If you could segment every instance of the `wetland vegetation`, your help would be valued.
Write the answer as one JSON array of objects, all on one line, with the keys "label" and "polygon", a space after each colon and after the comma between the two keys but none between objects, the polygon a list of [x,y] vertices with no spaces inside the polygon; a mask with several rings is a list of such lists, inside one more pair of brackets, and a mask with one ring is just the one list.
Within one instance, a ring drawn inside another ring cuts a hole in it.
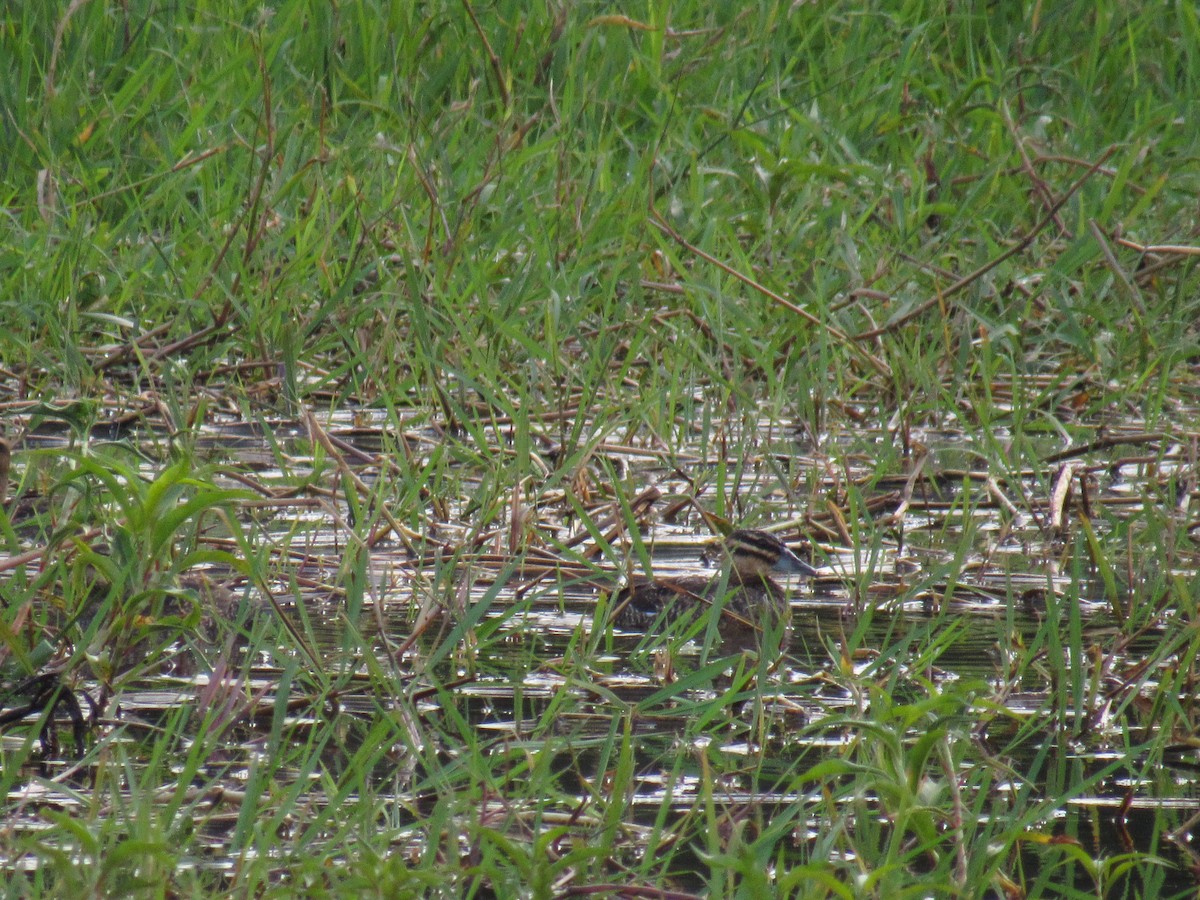
[{"label": "wetland vegetation", "polygon": [[[0,792],[5,895],[1071,897],[1195,896],[1198,875],[1198,558],[1200,26],[1193,5],[1115,3],[561,3],[77,0],[0,9],[0,411]],[[627,577],[704,572],[701,553],[717,534],[767,528],[820,570],[812,581],[788,580],[794,628],[785,654],[723,653],[703,619],[648,636],[613,626],[613,597]]]}]

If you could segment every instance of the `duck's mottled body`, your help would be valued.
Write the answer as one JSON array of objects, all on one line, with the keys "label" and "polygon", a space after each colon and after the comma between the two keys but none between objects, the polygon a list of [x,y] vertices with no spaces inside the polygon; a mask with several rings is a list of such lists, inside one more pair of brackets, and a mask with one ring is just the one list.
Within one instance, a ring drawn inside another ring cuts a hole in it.
[{"label": "duck's mottled body", "polygon": [[775,536],[763,531],[737,530],[729,535],[723,546],[729,561],[728,571],[712,577],[694,576],[672,579],[635,580],[616,595],[614,623],[618,628],[635,631],[649,631],[657,624],[661,625],[683,617],[697,616],[711,608],[719,609],[721,617],[718,628],[724,647],[733,650],[756,648],[764,632],[775,630],[783,623],[785,640],[790,628],[790,609],[786,592],[770,577],[771,573],[813,575],[816,571],[797,556]]}]

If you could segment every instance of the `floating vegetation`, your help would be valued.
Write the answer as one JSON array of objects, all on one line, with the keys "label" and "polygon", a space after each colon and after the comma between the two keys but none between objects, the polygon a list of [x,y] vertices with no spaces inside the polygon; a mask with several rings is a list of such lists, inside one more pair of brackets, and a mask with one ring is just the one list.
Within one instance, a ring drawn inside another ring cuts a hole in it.
[{"label": "floating vegetation", "polygon": [[[1057,3],[1054,8],[797,4],[673,5],[620,16],[501,3],[194,4],[164,19],[152,4],[23,4],[3,18],[5,123],[0,434],[0,859],[11,895],[369,894],[388,896],[1194,896],[1200,864],[1197,734],[1197,323],[1195,130],[1180,126],[1200,92],[1196,27],[1186,10]],[[695,601],[690,615],[629,619],[631,587],[652,578]],[[791,572],[737,566],[767,532],[798,555]],[[747,594],[769,598],[770,616],[744,616]],[[746,640],[725,640],[729,612],[744,618]],[[733,561],[710,558],[723,538]]]}]

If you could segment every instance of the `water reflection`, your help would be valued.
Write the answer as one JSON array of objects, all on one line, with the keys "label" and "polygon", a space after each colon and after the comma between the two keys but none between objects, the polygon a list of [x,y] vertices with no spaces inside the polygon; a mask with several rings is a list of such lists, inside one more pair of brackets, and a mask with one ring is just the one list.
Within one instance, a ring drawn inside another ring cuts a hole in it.
[{"label": "water reflection", "polygon": [[[583,464],[573,505],[562,483],[512,502],[508,523],[478,534],[470,529],[487,476],[463,461],[454,496],[415,495],[449,514],[427,543],[378,524],[365,541],[344,499],[345,473],[321,454],[303,422],[227,422],[205,427],[195,449],[216,466],[221,484],[261,493],[241,508],[270,559],[275,580],[263,586],[213,568],[243,600],[224,650],[206,650],[211,676],[126,683],[104,727],[123,733],[133,755],[143,734],[189,704],[226,710],[225,782],[232,797],[258,762],[273,726],[299,744],[333,721],[341,740],[321,757],[334,779],[382,734],[389,744],[371,769],[413,821],[433,802],[424,780],[432,764],[466,752],[444,738],[461,729],[517,771],[529,755],[543,754],[561,796],[540,814],[567,816],[603,795],[623,739],[630,745],[632,828],[661,825],[663,813],[688,817],[712,795],[735,817],[743,807],[794,824],[794,861],[802,861],[822,828],[809,811],[820,803],[805,772],[865,741],[881,711],[907,746],[922,740],[931,717],[905,718],[905,708],[928,705],[940,725],[1007,774],[989,785],[991,798],[963,800],[984,818],[1064,797],[1028,827],[1082,843],[1097,858],[1134,849],[1162,855],[1178,867],[1177,888],[1192,885],[1190,820],[1200,810],[1196,765],[1112,751],[1144,743],[1164,718],[1153,691],[1187,647],[1171,649],[1170,610],[1123,639],[1120,626],[1134,595],[1171,573],[1108,572],[1087,560],[1078,533],[1064,533],[1062,516],[1084,514],[1114,530],[1145,507],[1152,485],[1179,477],[1182,459],[1162,455],[1066,472],[1075,501],[1056,501],[1059,474],[1018,470],[997,474],[974,471],[980,457],[963,434],[930,432],[923,474],[877,474],[861,434],[827,436],[801,460],[795,444],[775,438],[745,473],[759,521],[793,523],[786,536],[806,539],[823,574],[811,586],[792,581],[793,643],[778,667],[740,656],[723,663],[699,642],[660,642],[614,631],[595,615],[625,575],[644,569],[643,547],[661,575],[696,572],[709,534],[694,506],[717,507],[710,480],[681,478],[677,464],[684,454],[697,472],[717,463],[702,446],[674,454],[610,441]],[[405,444],[405,464],[420,471],[444,446],[443,435],[420,415],[397,426],[379,412],[341,413],[325,428],[349,453],[345,464],[371,489],[395,477],[377,453]],[[623,531],[611,475],[618,470],[649,511],[636,541]],[[15,787],[9,802],[71,804],[71,793],[32,779]],[[303,677],[303,642],[339,684],[334,695],[319,696]],[[230,820],[214,797],[205,832],[218,866]],[[254,642],[281,613],[302,641]],[[34,434],[25,447],[67,446],[64,434]],[[490,433],[498,449],[511,447],[511,429]],[[313,781],[316,775],[284,768],[275,777]],[[348,547],[363,560],[350,586]],[[213,534],[209,548],[239,549],[225,537]],[[847,517],[852,497],[862,522]]]}]

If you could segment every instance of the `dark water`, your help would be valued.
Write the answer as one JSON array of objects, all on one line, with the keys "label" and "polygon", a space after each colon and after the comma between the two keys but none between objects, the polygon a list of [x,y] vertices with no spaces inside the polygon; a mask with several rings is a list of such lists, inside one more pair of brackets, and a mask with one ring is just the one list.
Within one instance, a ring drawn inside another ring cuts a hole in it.
[{"label": "dark water", "polygon": [[[1135,851],[1162,857],[1170,891],[1196,890],[1191,818],[1200,814],[1200,759],[1183,734],[1160,759],[1138,750],[1153,738],[1163,712],[1153,690],[1177,656],[1161,649],[1172,640],[1186,646],[1170,607],[1125,638],[1120,628],[1121,605],[1138,593],[1126,578],[1115,598],[1107,574],[1080,562],[1081,537],[1048,529],[1062,475],[1054,470],[1005,473],[1001,484],[969,469],[976,455],[960,433],[924,435],[931,452],[916,490],[908,476],[874,477],[862,435],[830,438],[822,455],[839,463],[808,475],[819,455],[779,439],[777,428],[742,475],[757,525],[793,522],[782,534],[807,538],[806,552],[824,573],[814,584],[792,583],[794,634],[786,657],[731,704],[714,704],[713,697],[731,689],[728,673],[695,680],[710,660],[696,643],[680,647],[668,664],[637,634],[592,640],[596,607],[623,570],[638,571],[642,558],[627,538],[610,533],[611,551],[599,549],[577,513],[556,494],[540,499],[537,516],[520,529],[472,532],[472,491],[484,481],[469,470],[439,510],[449,517],[425,531],[436,541],[407,546],[392,535],[366,550],[362,591],[346,590],[344,560],[354,541],[336,470],[327,464],[319,483],[334,489],[329,497],[284,494],[253,509],[246,521],[288,556],[271,591],[326,664],[341,669],[360,647],[347,626],[347,608],[378,660],[410,667],[413,683],[431,686],[416,706],[433,716],[449,701],[485,741],[552,745],[561,793],[583,801],[627,728],[634,739],[634,828],[653,826],[666,806],[682,817],[701,803],[702,780],[697,761],[706,753],[748,760],[742,774],[722,782],[722,801],[729,809],[754,807],[756,819],[793,821],[797,861],[803,861],[823,823],[812,818],[812,784],[795,777],[868,733],[881,701],[899,706],[924,702],[943,688],[974,682],[976,699],[949,716],[950,734],[990,755],[1002,756],[1010,779],[986,779],[989,801],[966,804],[984,816],[1021,816],[1033,803],[1040,812],[1026,826],[1041,839],[1074,841],[1097,860]],[[665,464],[656,454],[614,444],[592,465],[590,513],[597,522],[612,513],[611,474],[620,470],[627,495],[655,488],[640,535],[660,576],[705,570],[700,551],[711,535],[694,506],[716,507],[712,491],[694,491],[677,473],[681,457],[701,472],[716,462],[699,446]],[[211,427],[196,445],[199,456],[249,474],[265,487],[290,488],[312,462],[309,435],[302,423],[230,424]],[[1180,463],[1168,449],[1146,463],[1114,459],[1079,474],[1072,515],[1084,505],[1111,530],[1145,512]],[[346,462],[368,486],[394,476],[371,458],[400,439],[358,413],[327,430],[346,446]],[[198,682],[162,677],[123,693],[120,712],[151,721],[196,698]],[[894,518],[887,528],[853,528],[872,544],[846,543],[847,520],[824,518],[815,497],[844,497],[844,479],[857,480],[863,497],[882,501],[861,516]],[[349,688],[326,714],[347,718],[346,746],[329,754],[333,771],[378,710],[378,697]],[[258,589],[212,566],[242,600],[243,627],[278,614]],[[471,633],[479,643],[424,667],[455,624],[486,606]],[[443,439],[435,428],[403,434],[413,465],[428,459]],[[449,608],[402,655],[397,653],[430,598]],[[267,714],[238,726],[243,748],[253,754],[272,719]],[[270,710],[279,672],[263,667],[250,687]],[[212,866],[227,866],[219,817],[212,822]],[[24,449],[64,446],[60,433],[28,435]],[[1024,856],[1029,879],[1046,861],[1032,837]],[[1137,895],[1141,877],[1136,866],[1109,886]],[[695,722],[714,714],[722,726],[710,731]],[[46,801],[70,806],[67,795],[50,791]],[[61,773],[73,766],[66,758],[45,764]],[[880,689],[873,697],[855,687],[866,680]],[[914,727],[899,737],[911,745],[922,736]],[[142,467],[151,476],[159,466],[151,452]],[[690,492],[696,502],[678,505],[672,499]],[[398,797],[409,788],[399,766]],[[1017,666],[1037,646],[1034,665]]]}]

